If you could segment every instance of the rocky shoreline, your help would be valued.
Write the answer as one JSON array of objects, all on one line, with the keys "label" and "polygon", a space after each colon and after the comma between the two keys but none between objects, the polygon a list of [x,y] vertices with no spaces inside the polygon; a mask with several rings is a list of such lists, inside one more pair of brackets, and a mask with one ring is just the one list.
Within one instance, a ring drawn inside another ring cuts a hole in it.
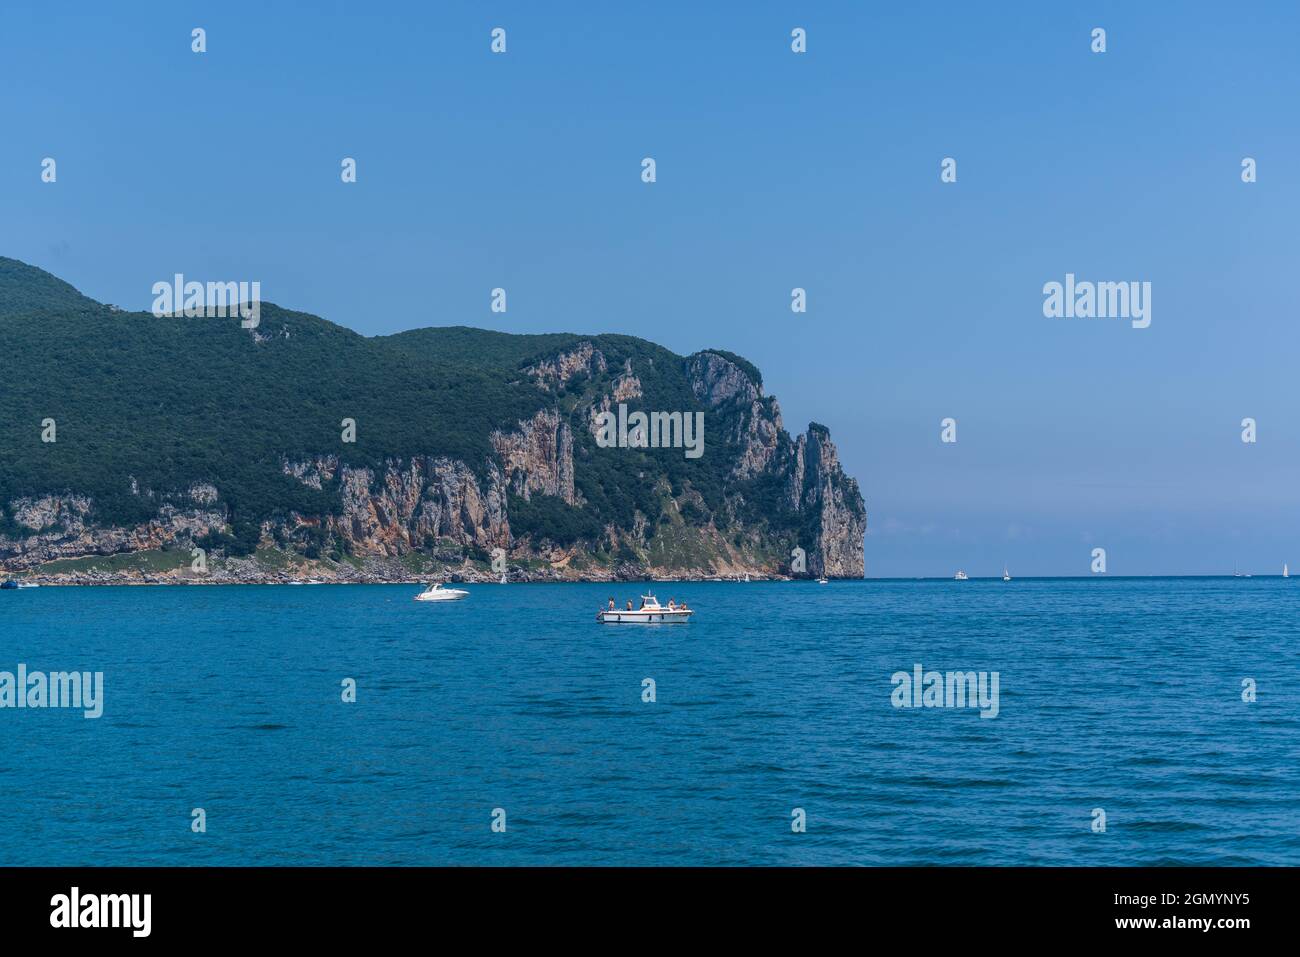
[{"label": "rocky shoreline", "polygon": [[[0,562],[0,578],[41,586],[130,585],[165,585],[412,584],[435,582],[482,584],[500,583],[503,565],[467,559],[448,562],[426,561],[413,569],[410,557],[370,556],[349,561],[307,560],[294,552],[266,549],[257,556],[235,557],[215,556],[196,563],[185,550],[175,549],[168,551],[141,551],[82,557],[76,561],[127,564],[119,568],[87,567],[51,570],[47,568],[7,569]],[[771,568],[750,564],[732,564],[720,569],[670,569],[629,562],[601,565],[589,561],[580,568],[574,562],[582,553],[552,553],[550,562],[533,559],[526,563],[504,561],[506,583],[696,582],[793,580],[797,577],[773,572]],[[170,564],[165,568],[157,567],[161,558]]]},{"label": "rocky shoreline", "polygon": [[[350,575],[300,577],[284,573],[268,573],[256,575],[198,574],[175,575],[146,573],[136,574],[89,571],[49,575],[40,574],[20,576],[12,579],[21,583],[49,587],[72,586],[191,586],[260,585],[399,584],[421,585],[436,581],[461,584],[500,584],[500,577],[478,572],[423,573],[391,576],[361,571]],[[643,582],[683,583],[740,582],[743,578],[711,576],[659,577],[631,572],[606,576],[577,576],[531,572],[507,575],[506,584],[559,583],[577,584]],[[750,573],[748,581],[796,581],[790,576]]]}]

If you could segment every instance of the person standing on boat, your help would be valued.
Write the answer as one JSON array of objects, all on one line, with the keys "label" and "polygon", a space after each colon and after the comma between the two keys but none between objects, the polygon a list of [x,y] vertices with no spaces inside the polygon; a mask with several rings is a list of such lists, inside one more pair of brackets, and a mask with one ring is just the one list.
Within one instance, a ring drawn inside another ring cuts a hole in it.
[{"label": "person standing on boat", "polygon": [[608,610],[612,612],[615,608],[615,599],[611,596],[608,600]]}]

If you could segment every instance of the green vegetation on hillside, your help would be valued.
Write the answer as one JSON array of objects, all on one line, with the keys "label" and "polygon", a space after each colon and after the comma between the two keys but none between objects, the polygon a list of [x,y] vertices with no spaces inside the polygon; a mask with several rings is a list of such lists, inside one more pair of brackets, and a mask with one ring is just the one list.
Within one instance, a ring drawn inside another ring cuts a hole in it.
[{"label": "green vegetation on hillside", "polygon": [[[264,303],[255,336],[234,318],[157,318],[148,313],[119,311],[92,301],[52,275],[10,259],[0,259],[0,332],[6,345],[0,394],[0,537],[24,535],[9,504],[19,498],[71,492],[91,497],[96,525],[133,525],[149,520],[167,501],[189,508],[188,490],[197,483],[214,484],[229,515],[229,528],[205,536],[201,544],[239,556],[257,548],[261,522],[298,514],[323,517],[341,507],[337,477],[317,490],[284,473],[282,463],[332,455],[348,466],[381,467],[387,461],[429,455],[461,460],[484,479],[493,456],[492,431],[510,432],[543,408],[568,417],[573,437],[578,508],[546,496],[510,497],[508,507],[513,534],[563,545],[602,539],[606,525],[630,529],[639,514],[656,527],[676,499],[680,520],[698,529],[744,519],[784,536],[806,535],[805,519],[791,510],[776,477],[736,485],[728,480],[739,450],[729,441],[741,409],[703,408],[689,387],[686,359],[650,342],[623,335],[513,335],[461,327],[423,329],[370,339],[322,319]],[[644,394],[630,405],[645,410],[704,410],[706,454],[688,460],[681,449],[604,449],[597,446],[588,426],[592,404],[629,365]],[[586,340],[605,356],[606,369],[550,392],[524,370]],[[316,529],[298,540],[307,557],[350,558]],[[736,355],[721,353],[761,383],[758,370]],[[356,443],[341,441],[344,418],[356,422]],[[43,421],[54,420],[57,441],[42,442]]]}]

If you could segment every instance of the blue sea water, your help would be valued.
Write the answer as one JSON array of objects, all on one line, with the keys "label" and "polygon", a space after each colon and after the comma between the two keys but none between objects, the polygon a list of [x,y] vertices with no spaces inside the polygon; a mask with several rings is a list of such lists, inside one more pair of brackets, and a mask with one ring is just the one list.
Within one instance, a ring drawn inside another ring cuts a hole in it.
[{"label": "blue sea water", "polygon": [[[264,864],[819,865],[997,865],[1300,864],[1300,580],[1254,579],[1115,579],[657,584],[659,597],[685,599],[698,613],[688,626],[598,626],[593,615],[611,594],[621,603],[642,590],[635,585],[477,585],[462,603],[416,604],[413,586],[56,587],[0,593],[0,669],[103,671],[104,716],[89,721],[77,710],[0,709],[0,865]],[[990,721],[971,708],[895,709],[891,674],[923,668],[999,672],[1000,713]],[[191,832],[191,809],[205,809],[207,833]],[[806,810],[807,833],[791,832],[792,809]],[[357,702],[342,702],[342,680],[356,679]],[[506,832],[491,831],[493,808],[506,809]],[[1106,833],[1092,832],[1094,807],[1106,811]],[[642,702],[645,677],[655,679],[657,702]],[[1244,678],[1257,682],[1257,701],[1242,701]]]}]

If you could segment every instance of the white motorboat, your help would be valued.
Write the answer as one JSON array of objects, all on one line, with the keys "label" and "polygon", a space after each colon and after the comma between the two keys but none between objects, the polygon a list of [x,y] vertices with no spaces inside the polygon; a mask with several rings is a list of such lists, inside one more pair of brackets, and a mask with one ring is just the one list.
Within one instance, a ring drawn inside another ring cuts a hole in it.
[{"label": "white motorboat", "polygon": [[964,581],[968,580],[968,577],[964,570],[958,570],[955,576],[954,575],[954,580],[960,581]]},{"label": "white motorboat", "polygon": [[817,579],[817,583],[822,585],[828,584],[828,579],[824,577]]},{"label": "white motorboat", "polygon": [[596,620],[602,623],[687,623],[694,611],[671,602],[669,607],[662,606],[653,595],[642,596],[641,608],[635,609],[608,608],[597,613]]},{"label": "white motorboat", "polygon": [[415,596],[414,601],[449,601],[462,599],[468,596],[468,591],[462,589],[446,588],[440,582],[431,585],[423,592]]}]

